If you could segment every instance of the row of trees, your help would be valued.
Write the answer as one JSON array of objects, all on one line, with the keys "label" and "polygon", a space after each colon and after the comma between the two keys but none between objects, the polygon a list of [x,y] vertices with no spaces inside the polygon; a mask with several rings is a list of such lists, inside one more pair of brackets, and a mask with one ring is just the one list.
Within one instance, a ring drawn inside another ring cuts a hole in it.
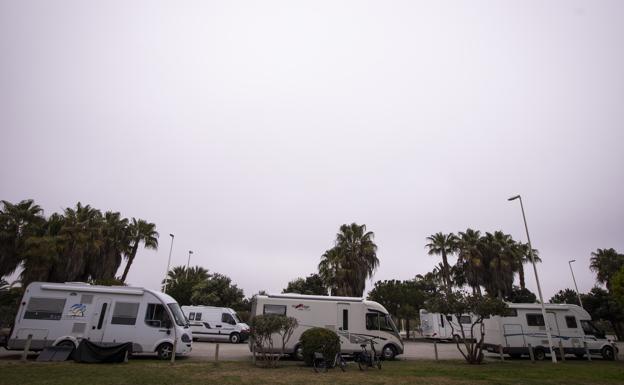
[{"label": "row of trees", "polygon": [[[500,231],[482,233],[470,228],[463,232],[446,234],[439,232],[428,237],[426,247],[430,255],[439,255],[442,259],[441,264],[434,270],[434,274],[438,277],[448,294],[454,286],[460,288],[469,286],[474,294],[482,294],[482,287],[488,295],[495,296],[499,298],[508,298],[513,295],[515,275],[518,274],[520,289],[526,289],[523,265],[529,261],[529,248],[527,244],[516,241],[510,235]],[[457,263],[451,267],[448,259],[452,256],[457,256]],[[537,257],[538,252],[534,248],[533,252],[536,262],[541,260]]]},{"label": "row of trees", "polygon": [[117,278],[116,274],[123,260],[128,261],[119,279],[122,283],[126,281],[128,274],[140,246],[150,249],[158,249],[158,233],[154,224],[142,219],[124,218],[119,212],[107,211],[103,213],[98,209],[79,203],[73,208],[67,208],[61,213],[55,213],[46,218],[41,207],[32,200],[25,200],[15,204],[3,200],[0,212],[0,278],[11,275],[21,266],[20,281],[24,287],[32,281],[49,281],[54,282],[77,281],[111,281]]}]

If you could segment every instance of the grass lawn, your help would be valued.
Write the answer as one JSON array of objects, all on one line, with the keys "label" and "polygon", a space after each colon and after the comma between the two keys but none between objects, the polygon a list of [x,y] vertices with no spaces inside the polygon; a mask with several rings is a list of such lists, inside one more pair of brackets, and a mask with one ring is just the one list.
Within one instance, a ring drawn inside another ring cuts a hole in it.
[{"label": "grass lawn", "polygon": [[360,372],[355,364],[349,364],[345,374],[337,369],[319,375],[311,369],[294,362],[282,362],[278,369],[257,368],[248,362],[222,362],[216,365],[212,362],[201,362],[180,360],[173,365],[153,360],[132,360],[126,364],[38,363],[34,362],[0,361],[0,385],[40,385],[55,384],[98,385],[102,384],[129,385],[155,384],[162,385],[213,384],[401,384],[624,384],[624,363],[600,361],[569,361],[555,365],[548,362],[533,364],[529,361],[493,362],[477,366],[468,365],[461,361],[407,361],[385,362],[382,370],[371,369],[367,372]]}]

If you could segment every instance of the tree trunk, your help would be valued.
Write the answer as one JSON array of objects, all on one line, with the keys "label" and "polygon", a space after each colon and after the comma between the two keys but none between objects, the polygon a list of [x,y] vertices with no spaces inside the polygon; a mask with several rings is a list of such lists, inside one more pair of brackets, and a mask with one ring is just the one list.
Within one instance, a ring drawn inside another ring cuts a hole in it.
[{"label": "tree trunk", "polygon": [[130,255],[128,255],[128,258],[121,280],[124,284],[125,283],[129,270],[132,264],[137,252],[139,243],[139,240],[137,239],[131,251]]},{"label": "tree trunk", "polygon": [[526,288],[525,283],[525,278],[524,271],[522,263],[521,264],[520,262],[518,274],[519,272],[519,278],[521,290]]},{"label": "tree trunk", "polygon": [[451,290],[450,281],[450,276],[449,267],[447,259],[446,252],[442,251],[443,267],[443,272],[447,294],[450,294]]}]

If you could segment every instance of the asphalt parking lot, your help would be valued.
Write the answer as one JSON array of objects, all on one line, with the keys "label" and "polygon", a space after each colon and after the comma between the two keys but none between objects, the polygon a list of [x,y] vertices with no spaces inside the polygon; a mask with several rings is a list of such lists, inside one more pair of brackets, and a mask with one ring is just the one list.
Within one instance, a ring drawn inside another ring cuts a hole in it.
[{"label": "asphalt parking lot", "polygon": [[[400,360],[431,360],[435,359],[434,345],[431,341],[409,341],[404,343],[404,354],[397,357]],[[219,360],[228,361],[242,361],[251,360],[251,354],[247,343],[234,344],[228,343],[219,343]],[[181,359],[195,361],[212,361],[215,359],[216,343],[210,342],[193,342],[193,351],[187,356]],[[438,353],[438,358],[441,360],[463,359],[462,355],[459,353],[455,344],[450,342],[444,343],[437,343]],[[0,348],[0,359],[19,359],[22,352],[14,351],[7,351],[3,348]],[[484,352],[487,359],[499,359],[499,355]],[[619,343],[620,356],[620,360],[624,359],[624,344]],[[145,358],[156,357],[151,355],[141,354],[140,357]],[[567,359],[575,359],[572,356]]]}]

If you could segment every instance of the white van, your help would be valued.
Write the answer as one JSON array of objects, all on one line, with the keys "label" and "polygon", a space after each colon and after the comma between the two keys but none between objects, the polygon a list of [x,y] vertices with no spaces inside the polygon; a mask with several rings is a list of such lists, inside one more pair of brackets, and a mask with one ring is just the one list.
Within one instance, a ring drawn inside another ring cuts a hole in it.
[{"label": "white van", "polygon": [[559,342],[563,346],[565,354],[574,354],[581,359],[585,354],[584,342],[588,344],[590,354],[601,354],[605,359],[612,360],[617,352],[617,347],[610,341],[605,338],[605,334],[596,328],[592,323],[589,313],[579,306],[568,304],[546,304],[547,323],[544,322],[540,304],[526,304],[508,303],[509,308],[507,316],[496,316],[484,320],[485,334],[484,345],[489,352],[499,352],[499,344],[503,349],[503,353],[508,354],[514,359],[529,354],[529,344],[533,347],[536,360],[543,360],[551,350],[549,346],[546,331],[546,324],[550,329],[556,354],[559,354]]},{"label": "white van", "polygon": [[184,355],[192,350],[192,334],[185,318],[177,302],[168,295],[143,288],[120,286],[97,286],[84,283],[55,283],[33,282],[26,289],[7,343],[7,349],[20,350],[24,348],[28,335],[32,335],[31,350],[37,351],[49,346],[77,346],[82,338],[100,344],[132,342],[134,353],[156,352],[161,359],[171,358],[175,339],[177,339],[176,354]]},{"label": "white van", "polygon": [[446,315],[439,313],[431,313],[424,309],[420,309],[419,313],[422,336],[429,339],[446,340],[460,340],[462,337],[461,329],[463,329],[465,338],[470,338],[470,330],[473,321],[471,315],[463,315],[458,319],[453,315]]},{"label": "white van", "polygon": [[[361,298],[305,295],[297,294],[277,294],[275,295],[258,295],[253,298],[251,316],[266,314],[278,314],[293,317],[298,320],[298,326],[285,347],[286,353],[294,355],[297,359],[302,359],[302,350],[299,342],[302,333],[306,330],[315,327],[327,328],[336,332],[340,338],[342,353],[353,354],[361,351],[360,345],[372,339],[377,345],[376,349],[386,359],[391,359],[404,352],[404,347],[396,327],[387,310],[377,302],[365,300]],[[252,340],[248,345],[252,350]],[[273,345],[280,346],[281,342]]]},{"label": "white van", "polygon": [[182,306],[182,310],[189,321],[193,335],[194,340],[202,340],[227,341],[234,343],[245,342],[249,336],[249,327],[246,323],[242,323],[233,309],[221,307],[201,306]]}]

